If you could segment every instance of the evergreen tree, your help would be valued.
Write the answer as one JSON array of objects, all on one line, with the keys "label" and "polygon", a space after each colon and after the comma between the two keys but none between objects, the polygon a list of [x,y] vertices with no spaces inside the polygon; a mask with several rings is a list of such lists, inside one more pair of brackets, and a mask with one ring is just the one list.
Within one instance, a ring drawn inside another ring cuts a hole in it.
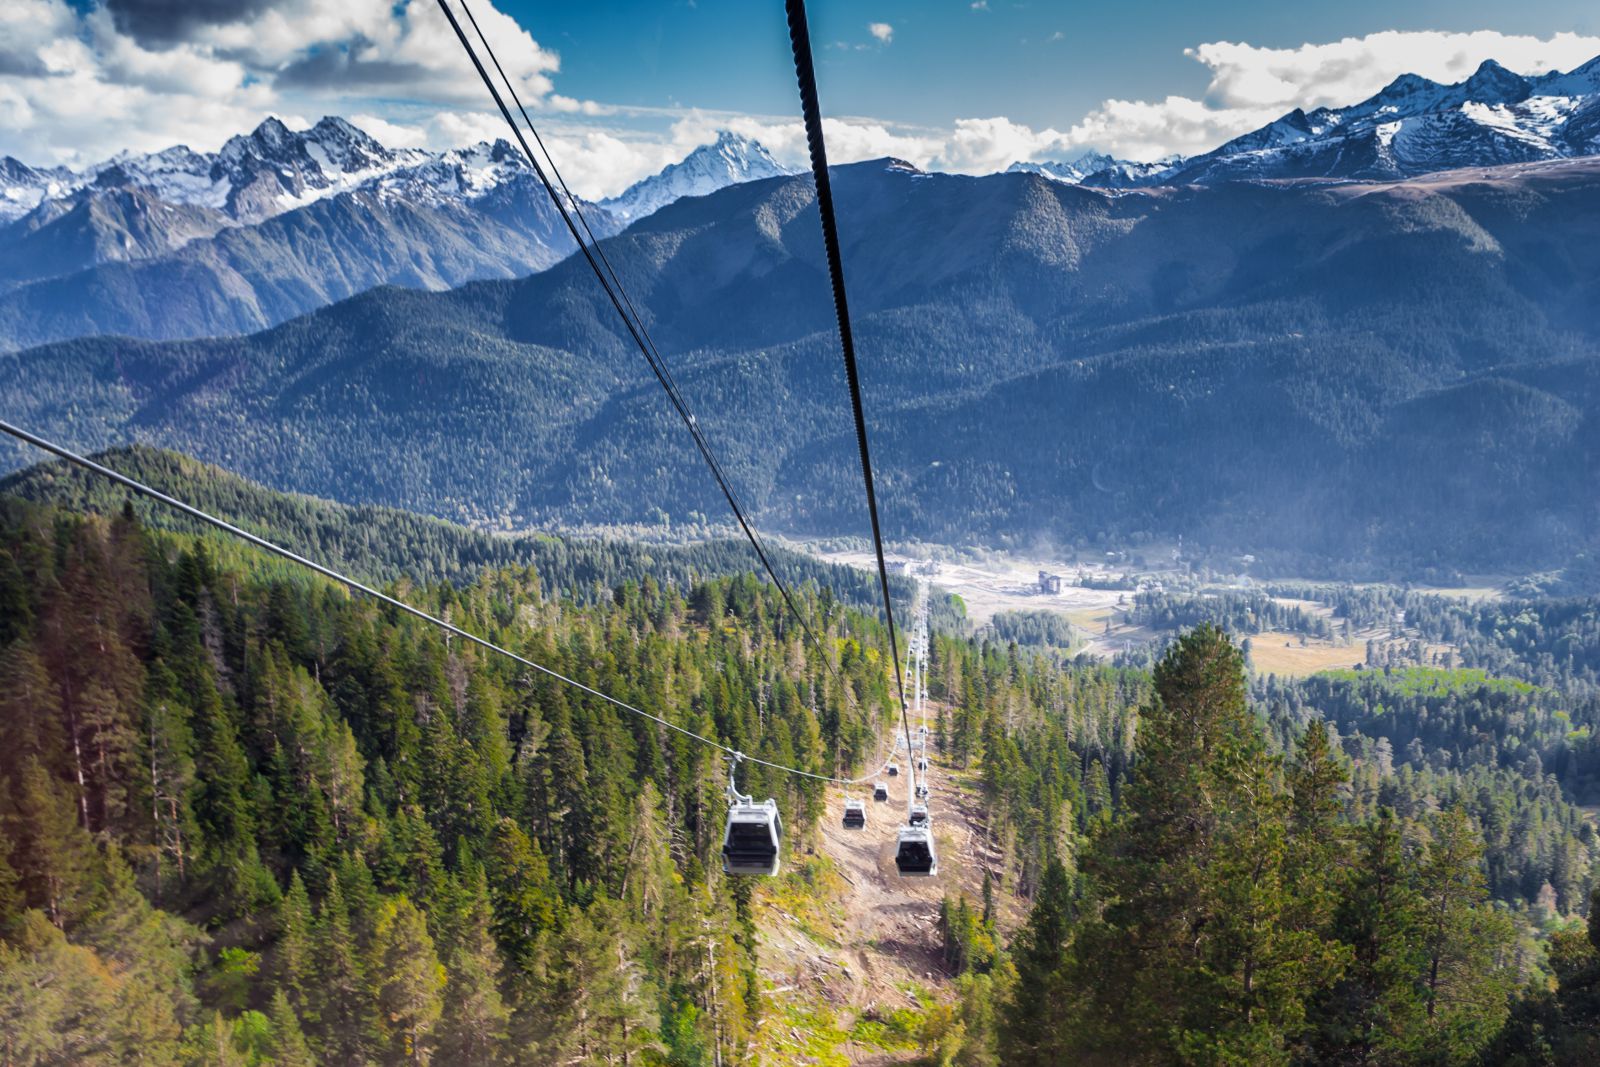
[{"label": "evergreen tree", "polygon": [[1425,1012],[1421,987],[1424,957],[1419,920],[1420,902],[1413,886],[1414,865],[1406,853],[1394,814],[1387,808],[1358,832],[1356,861],[1338,900],[1335,928],[1341,941],[1352,948],[1352,959],[1343,976],[1323,997],[1318,1009],[1319,1031],[1313,1042],[1326,1062],[1393,1066],[1412,1062],[1420,1045]]},{"label": "evergreen tree", "polygon": [[317,961],[314,956],[316,933],[310,899],[298,870],[291,872],[289,887],[279,907],[278,939],[276,951],[278,990],[286,995],[290,1004],[303,1013],[312,1002],[311,992],[316,978]]},{"label": "evergreen tree", "polygon": [[1486,905],[1481,843],[1466,812],[1458,807],[1443,812],[1434,821],[1433,838],[1418,872],[1421,938],[1424,965],[1423,990],[1426,1041],[1429,1059],[1442,1065],[1471,1063],[1505,1023],[1513,980],[1500,950],[1513,938],[1508,920]]},{"label": "evergreen tree", "polygon": [[13,862],[27,906],[40,908],[54,925],[63,930],[80,919],[92,908],[96,894],[95,877],[100,866],[92,841],[80,824],[80,810],[63,787],[57,785],[38,760],[30,760],[23,766],[15,795],[13,811],[7,821],[8,834],[16,843]]},{"label": "evergreen tree", "polygon": [[389,1063],[427,1064],[433,1060],[434,1032],[442,1011],[442,994],[446,979],[444,968],[440,965],[422,913],[403,895],[386,900],[379,910],[368,971],[375,984],[374,1000],[379,1016],[380,1041]]},{"label": "evergreen tree", "polygon": [[316,992],[306,1019],[312,1025],[319,1057],[331,1067],[358,1067],[366,1060],[372,1031],[370,1002],[360,963],[360,952],[351,928],[349,911],[339,878],[334,875],[319,910],[314,940],[316,968]]},{"label": "evergreen tree", "polygon": [[442,1063],[467,1067],[495,1067],[503,1062],[502,1051],[508,1036],[510,1015],[498,989],[501,967],[496,945],[490,931],[492,915],[487,882],[482,869],[472,865],[461,874],[467,881],[458,914],[451,919],[454,930],[444,951],[447,976],[438,1031],[437,1059]]},{"label": "evergreen tree", "polygon": [[280,988],[274,993],[268,1014],[270,1026],[269,1053],[272,1067],[315,1067],[315,1062],[297,1016],[284,990]]},{"label": "evergreen tree", "polygon": [[1017,977],[1006,1010],[1007,1025],[1001,1035],[1001,1062],[1027,1067],[1038,1067],[1063,1062],[1066,1035],[1061,1032],[1061,1012],[1063,1007],[1061,977],[1074,915],[1071,888],[1066,872],[1059,861],[1052,861],[1046,868],[1026,925],[1017,937],[1012,954]]}]

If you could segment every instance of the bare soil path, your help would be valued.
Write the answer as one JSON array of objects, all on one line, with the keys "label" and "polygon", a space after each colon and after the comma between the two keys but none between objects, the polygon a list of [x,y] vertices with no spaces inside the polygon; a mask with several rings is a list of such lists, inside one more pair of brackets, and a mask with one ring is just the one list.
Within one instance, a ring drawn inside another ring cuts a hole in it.
[{"label": "bare soil path", "polygon": [[[976,775],[948,772],[935,759],[930,778],[930,815],[935,831],[939,873],[933,878],[901,878],[894,864],[897,831],[904,822],[909,775],[888,778],[891,800],[872,802],[870,787],[848,790],[830,786],[827,813],[806,853],[786,857],[786,875],[763,888],[756,898],[766,1015],[759,1042],[763,1064],[887,1065],[919,1062],[911,1029],[927,1004],[952,998],[954,977],[945,969],[939,920],[941,900],[964,895],[977,907],[986,868],[999,877],[1002,856],[988,841]],[[869,822],[864,830],[847,830],[841,825],[845,797],[866,800]],[[1012,930],[1022,907],[1010,903],[1001,916],[1002,928]]]}]

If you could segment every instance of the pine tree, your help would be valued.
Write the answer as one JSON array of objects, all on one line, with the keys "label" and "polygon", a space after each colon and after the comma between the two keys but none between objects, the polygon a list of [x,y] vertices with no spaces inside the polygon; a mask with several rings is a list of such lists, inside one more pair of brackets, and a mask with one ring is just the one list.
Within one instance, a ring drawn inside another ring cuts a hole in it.
[{"label": "pine tree", "polygon": [[35,759],[24,764],[16,793],[14,814],[8,820],[7,835],[16,842],[12,860],[28,906],[41,908],[50,921],[63,930],[83,917],[93,907],[99,863],[93,843],[79,823],[80,813],[78,806]]},{"label": "pine tree", "polygon": [[191,803],[196,786],[193,735],[189,722],[189,711],[179,698],[176,677],[158,660],[148,673],[141,744],[140,806],[148,813],[150,841],[155,855],[155,878],[158,897],[168,883],[181,885],[188,877],[200,836]]},{"label": "pine tree", "polygon": [[446,979],[444,968],[440,965],[422,913],[403,895],[386,900],[379,910],[368,971],[375,983],[373,997],[379,1016],[379,1034],[389,1062],[425,1065],[433,1059],[434,1031],[442,1012],[442,994]]},{"label": "pine tree", "polygon": [[249,1061],[244,1053],[237,1047],[235,1039],[235,1023],[216,1011],[207,1023],[194,1029],[186,1038],[184,1045],[184,1061],[188,1067],[248,1067]]},{"label": "pine tree", "polygon": [[0,941],[4,941],[14,931],[20,927],[25,909],[21,878],[11,864],[12,847],[7,835],[3,820],[0,820]]},{"label": "pine tree", "polygon": [[1062,1009],[1060,980],[1074,917],[1071,887],[1067,875],[1059,861],[1052,861],[1046,868],[1025,928],[1018,936],[1012,952],[1017,977],[1005,1012],[1008,1024],[1002,1034],[1001,1061],[1021,1067],[1042,1067],[1063,1062],[1064,1036],[1060,1031]]},{"label": "pine tree", "polygon": [[503,1062],[502,1049],[507,1038],[510,1015],[498,989],[501,967],[496,944],[490,932],[492,913],[486,877],[481,868],[470,864],[461,873],[466,882],[458,915],[451,919],[454,930],[445,949],[447,979],[438,1031],[437,1059],[442,1063],[467,1067],[496,1067]]},{"label": "pine tree", "polygon": [[537,958],[540,937],[555,924],[556,898],[552,890],[549,866],[535,843],[510,819],[502,819],[496,829],[491,848],[488,873],[494,916],[493,927],[496,939],[514,971],[528,970]]},{"label": "pine tree", "polygon": [[1075,1054],[1220,1064],[1237,1055],[1252,1063],[1285,1063],[1305,1021],[1307,999],[1334,979],[1340,953],[1319,931],[1297,928],[1289,882],[1291,798],[1283,791],[1280,763],[1268,754],[1260,728],[1248,707],[1241,655],[1220,630],[1204,625],[1179,638],[1154,669],[1155,699],[1141,713],[1135,781],[1124,794],[1125,817],[1101,833],[1084,857],[1085,869],[1105,908],[1075,931],[1071,988],[1081,990],[1065,1046]]},{"label": "pine tree", "polygon": [[358,946],[351,930],[349,912],[339,878],[334,875],[319,910],[315,938],[316,990],[307,1019],[313,1026],[319,1058],[332,1067],[357,1067],[365,1062],[369,1049],[370,1017],[368,992],[363,977]]},{"label": "pine tree", "polygon": [[1312,1042],[1326,1062],[1368,1065],[1407,1064],[1418,1051],[1424,1011],[1420,982],[1424,964],[1419,917],[1420,902],[1413,887],[1414,866],[1405,851],[1399,827],[1390,809],[1383,808],[1375,820],[1358,830],[1356,863],[1340,894],[1334,925],[1340,941],[1352,947],[1352,958],[1341,979],[1320,998],[1317,1010],[1318,1030]]},{"label": "pine tree", "polygon": [[1432,841],[1419,870],[1418,885],[1421,910],[1422,946],[1425,966],[1423,998],[1429,1056],[1435,1063],[1468,1064],[1497,1032],[1507,1016],[1513,977],[1505,968],[1506,948],[1514,937],[1508,920],[1483,903],[1487,895],[1481,863],[1483,846],[1468,814],[1458,806],[1441,813],[1434,821]]},{"label": "pine tree", "polygon": [[291,874],[289,887],[280,904],[276,958],[279,989],[298,1011],[305,1012],[312,1001],[311,992],[316,979],[316,961],[314,957],[314,938],[316,933],[310,900],[299,872],[295,870]]},{"label": "pine tree", "polygon": [[16,779],[22,767],[33,760],[53,772],[64,770],[69,763],[59,693],[31,642],[19,640],[0,650],[0,775]]},{"label": "pine tree", "polygon": [[270,1026],[269,1039],[269,1052],[271,1059],[271,1067],[317,1067],[297,1016],[285,991],[281,988],[274,992],[268,1014]]}]

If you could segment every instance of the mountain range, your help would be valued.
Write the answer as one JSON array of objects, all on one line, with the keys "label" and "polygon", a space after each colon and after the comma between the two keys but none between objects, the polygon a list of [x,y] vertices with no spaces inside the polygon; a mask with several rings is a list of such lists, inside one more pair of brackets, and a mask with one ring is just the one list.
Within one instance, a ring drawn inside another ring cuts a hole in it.
[{"label": "mountain range", "polygon": [[[475,279],[515,277],[546,268],[574,250],[569,234],[525,159],[504,140],[440,153],[388,148],[343,119],[328,117],[306,131],[292,131],[274,118],[207,155],[179,146],[149,155],[123,155],[82,172],[33,168],[9,157],[0,160],[0,350],[93,333],[168,339],[251,332],[382,284],[441,290]],[[683,195],[700,195],[734,182],[787,173],[754,141],[727,133],[603,205],[583,204],[590,227],[601,237]]]},{"label": "mountain range", "polygon": [[[147,155],[124,154],[81,171],[33,167],[9,157],[0,159],[0,351],[80,336],[110,334],[170,339],[249,333],[383,284],[438,290],[485,278],[511,278],[544,269],[571,253],[570,237],[530,169],[505,141],[444,152],[388,148],[342,118],[329,117],[299,132],[272,118],[209,154],[178,146]],[[1600,146],[1600,58],[1572,71],[1525,78],[1491,62],[1456,86],[1405,75],[1368,100],[1343,109],[1299,110],[1204,155],[1140,163],[1091,152],[1067,162],[1017,162],[1010,170],[1107,190],[1259,179],[1375,180],[1399,178],[1451,168],[1584,155]],[[757,142],[725,131],[683,160],[584,211],[597,236],[608,236],[681,197],[705,195],[728,185],[791,174]]]},{"label": "mountain range", "polygon": [[[1600,455],[1600,159],[1451,172],[1394,183],[1216,183],[1110,193],[1024,174],[945,176],[887,159],[837,168],[836,191],[889,535],[959,541],[1139,544],[1181,534],[1194,551],[1252,552],[1264,566],[1320,573],[1423,573],[1443,567],[1548,568],[1598,550],[1592,486]],[[89,338],[4,357],[15,417],[85,448],[134,439],[181,449],[272,485],[354,502],[399,504],[445,517],[519,525],[582,522],[696,523],[724,515],[714,487],[583,263],[569,260],[522,280],[476,282],[445,293],[377,289],[252,336],[168,344]],[[863,530],[853,443],[810,181],[796,176],[748,182],[668,205],[608,240],[607,249],[733,478],[766,524],[800,534]]]},{"label": "mountain range", "polygon": [[1151,163],[1132,163],[1092,152],[1072,162],[1031,162],[1012,165],[1064,182],[1107,188],[1294,178],[1392,180],[1448,169],[1586,156],[1600,153],[1600,56],[1571,71],[1524,77],[1488,59],[1469,78],[1448,86],[1414,74],[1403,74],[1371,98],[1344,108],[1295,109],[1271,123],[1188,160],[1175,157]]}]

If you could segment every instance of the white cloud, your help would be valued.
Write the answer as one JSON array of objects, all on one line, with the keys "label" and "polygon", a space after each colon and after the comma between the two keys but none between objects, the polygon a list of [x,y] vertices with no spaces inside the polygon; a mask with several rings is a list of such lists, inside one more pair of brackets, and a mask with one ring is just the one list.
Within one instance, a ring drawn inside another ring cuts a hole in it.
[{"label": "white cloud", "polygon": [[892,25],[884,22],[873,22],[868,25],[868,30],[873,37],[883,44],[888,44],[892,42],[894,31]]},{"label": "white cloud", "polygon": [[1282,108],[1213,108],[1200,101],[1180,96],[1169,96],[1161,101],[1106,100],[1071,128],[1066,141],[1071,148],[1093,148],[1123,158],[1144,161],[1152,160],[1174,153],[1190,155],[1209,150],[1230,139],[1268,123],[1282,114]]},{"label": "white cloud", "polygon": [[988,0],[975,0],[969,5],[971,10],[976,11],[989,11],[989,5]]},{"label": "white cloud", "polygon": [[[122,150],[149,151],[179,142],[207,150],[267,117],[355,112],[390,124],[389,139],[404,144],[398,112],[483,106],[484,89],[437,5],[420,1],[398,5],[389,0],[266,0],[191,7],[149,0],[106,0],[79,11],[63,0],[5,0],[0,3],[0,150],[36,163],[88,163]],[[562,114],[600,115],[605,108],[553,92],[560,59],[487,0],[479,0],[472,10],[525,105]]]},{"label": "white cloud", "polygon": [[1287,49],[1264,48],[1242,43],[1212,42],[1185,51],[1213,72],[1206,96],[1217,107],[1293,107],[1344,106],[1372,95],[1399,75],[1412,72],[1445,84],[1467,79],[1485,59],[1494,59],[1517,73],[1536,74],[1580,65],[1600,53],[1600,38],[1561,32],[1547,39],[1485,31],[1467,33],[1386,31],[1324,44],[1307,44]]}]

